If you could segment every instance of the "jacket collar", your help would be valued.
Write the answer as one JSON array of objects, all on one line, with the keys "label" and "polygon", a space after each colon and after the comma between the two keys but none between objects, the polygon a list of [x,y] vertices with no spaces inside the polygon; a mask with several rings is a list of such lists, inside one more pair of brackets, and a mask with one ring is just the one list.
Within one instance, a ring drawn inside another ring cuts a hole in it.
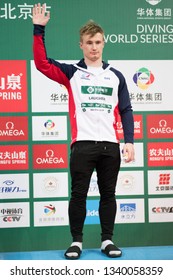
[{"label": "jacket collar", "polygon": [[[87,65],[85,63],[84,58],[82,59],[76,64],[77,66],[82,68],[87,69]],[[102,63],[102,68],[105,69],[110,65],[104,61],[102,61],[103,65]]]}]

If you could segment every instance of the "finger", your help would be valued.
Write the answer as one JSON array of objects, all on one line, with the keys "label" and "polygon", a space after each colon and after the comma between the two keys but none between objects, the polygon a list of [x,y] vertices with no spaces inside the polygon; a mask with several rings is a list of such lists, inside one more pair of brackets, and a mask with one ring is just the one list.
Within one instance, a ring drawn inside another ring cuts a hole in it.
[{"label": "finger", "polygon": [[41,8],[41,13],[45,15],[46,11],[46,4],[43,4]]},{"label": "finger", "polygon": [[132,151],[130,151],[129,157],[129,161],[134,161],[134,152]]},{"label": "finger", "polygon": [[35,15],[41,12],[41,7],[40,3],[36,4],[35,3],[33,10]]},{"label": "finger", "polygon": [[33,8],[32,13],[33,16],[36,15],[37,5],[35,4]]},{"label": "finger", "polygon": [[38,3],[37,9],[38,13],[40,13],[41,15],[42,11],[42,7],[40,3]]},{"label": "finger", "polygon": [[125,162],[135,161],[134,160],[134,151],[131,149],[126,149],[126,155]]}]

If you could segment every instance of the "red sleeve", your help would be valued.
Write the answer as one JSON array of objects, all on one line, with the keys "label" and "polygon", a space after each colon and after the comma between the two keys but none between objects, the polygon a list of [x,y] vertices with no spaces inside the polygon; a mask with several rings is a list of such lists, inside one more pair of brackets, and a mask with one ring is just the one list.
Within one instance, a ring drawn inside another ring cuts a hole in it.
[{"label": "red sleeve", "polygon": [[[34,61],[37,69],[46,76],[51,79],[59,83],[64,85],[64,86],[68,87],[69,83],[69,81],[67,77],[59,66],[61,66],[61,64],[56,62],[55,60],[47,58],[46,50],[44,42],[44,28],[40,28],[40,29],[42,32],[42,34],[35,34],[34,36],[33,45],[33,49]],[[39,26],[36,26],[35,29],[37,28]]]}]

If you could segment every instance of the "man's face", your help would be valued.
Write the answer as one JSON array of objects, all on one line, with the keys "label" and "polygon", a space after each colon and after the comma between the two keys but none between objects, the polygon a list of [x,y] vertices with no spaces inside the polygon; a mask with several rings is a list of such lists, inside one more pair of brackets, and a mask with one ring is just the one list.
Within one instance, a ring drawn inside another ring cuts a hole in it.
[{"label": "man's face", "polygon": [[86,58],[91,61],[96,61],[100,59],[102,59],[102,54],[104,46],[104,39],[102,34],[100,33],[96,33],[92,38],[91,35],[83,35],[83,39],[80,43],[80,47],[83,51],[84,58]]}]

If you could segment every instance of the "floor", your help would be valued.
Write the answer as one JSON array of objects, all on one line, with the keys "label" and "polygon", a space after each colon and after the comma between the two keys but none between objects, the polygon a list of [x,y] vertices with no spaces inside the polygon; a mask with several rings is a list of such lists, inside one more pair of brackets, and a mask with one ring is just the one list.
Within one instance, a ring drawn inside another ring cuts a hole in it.
[{"label": "floor", "polygon": [[[135,247],[121,248],[123,253],[121,257],[117,259],[122,260],[173,260],[173,246],[151,246],[149,247]],[[64,251],[60,250],[56,250],[58,251],[43,251],[21,252],[10,252],[0,253],[0,260],[64,260]],[[110,260],[109,258],[102,253],[101,253],[100,249],[84,249],[81,255],[80,260]]]}]

